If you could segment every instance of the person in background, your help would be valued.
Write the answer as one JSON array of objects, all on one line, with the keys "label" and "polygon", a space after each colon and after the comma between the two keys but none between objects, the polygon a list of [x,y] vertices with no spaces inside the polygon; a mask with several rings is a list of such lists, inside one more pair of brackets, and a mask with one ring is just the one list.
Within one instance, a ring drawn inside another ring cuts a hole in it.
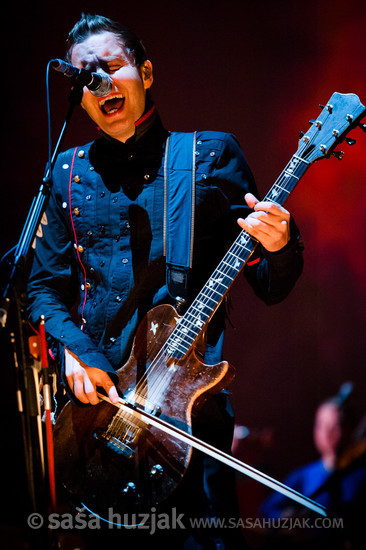
[{"label": "person in background", "polygon": [[[344,527],[333,529],[300,529],[296,534],[309,539],[309,548],[329,548],[353,548],[359,548],[355,544],[362,524],[360,519],[366,512],[366,438],[360,433],[355,412],[350,404],[353,387],[352,383],[343,383],[337,395],[324,400],[318,407],[315,414],[313,433],[314,445],[320,456],[317,460],[297,468],[284,479],[284,483],[326,507],[331,518],[342,518]],[[306,518],[305,510],[293,505],[291,501],[279,493],[274,493],[262,504],[262,513],[264,518]],[[295,541],[295,535],[288,532],[286,538]]]}]

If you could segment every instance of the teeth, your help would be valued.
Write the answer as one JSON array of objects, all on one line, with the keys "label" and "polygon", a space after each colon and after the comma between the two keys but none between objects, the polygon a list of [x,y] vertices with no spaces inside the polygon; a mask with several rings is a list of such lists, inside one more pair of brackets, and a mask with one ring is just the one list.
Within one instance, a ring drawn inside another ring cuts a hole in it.
[{"label": "teeth", "polygon": [[124,99],[125,96],[122,94],[115,94],[117,95],[109,96],[108,96],[104,98],[103,97],[99,103],[100,107],[102,107],[106,102],[107,101],[113,99]]}]

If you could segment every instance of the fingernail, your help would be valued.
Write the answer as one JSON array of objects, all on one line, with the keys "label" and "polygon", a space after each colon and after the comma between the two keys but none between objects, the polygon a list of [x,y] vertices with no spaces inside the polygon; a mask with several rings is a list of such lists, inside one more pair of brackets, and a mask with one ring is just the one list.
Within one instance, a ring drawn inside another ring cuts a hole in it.
[{"label": "fingernail", "polygon": [[109,391],[109,396],[113,403],[114,401],[114,403],[118,402],[119,398],[116,388],[113,386],[112,386]]}]

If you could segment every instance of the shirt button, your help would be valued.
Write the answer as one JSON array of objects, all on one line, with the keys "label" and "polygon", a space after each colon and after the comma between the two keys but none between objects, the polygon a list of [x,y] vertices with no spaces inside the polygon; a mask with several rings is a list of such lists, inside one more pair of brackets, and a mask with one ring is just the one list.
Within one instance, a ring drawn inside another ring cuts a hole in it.
[{"label": "shirt button", "polygon": [[110,339],[109,339],[112,344],[116,342],[116,338],[114,337],[110,337]]},{"label": "shirt button", "polygon": [[128,156],[128,160],[132,160],[134,158],[133,154],[129,154]]},{"label": "shirt button", "polygon": [[80,181],[80,177],[79,175],[76,175],[74,176],[74,180],[76,183],[80,183],[81,179]]},{"label": "shirt button", "polygon": [[149,174],[145,174],[144,177],[144,178],[146,181],[149,180],[150,176]]},{"label": "shirt button", "polygon": [[130,229],[130,225],[129,222],[125,222],[125,225],[126,229]]},{"label": "shirt button", "polygon": [[101,199],[102,198],[105,196],[105,192],[101,192],[100,195]]},{"label": "shirt button", "polygon": [[121,296],[117,295],[116,298],[116,300],[119,304],[122,300]]},{"label": "shirt button", "polygon": [[120,236],[118,235],[114,237],[115,242],[119,242],[120,238]]},{"label": "shirt button", "polygon": [[74,208],[74,209],[73,211],[76,216],[79,216],[80,212],[79,208]]},{"label": "shirt button", "polygon": [[78,245],[77,249],[79,253],[83,253],[84,249],[81,245]]},{"label": "shirt button", "polygon": [[123,258],[122,261],[122,263],[127,264],[128,262],[128,258]]},{"label": "shirt button", "polygon": [[100,261],[99,265],[101,266],[99,267],[104,267],[105,263],[103,260],[101,261]]},{"label": "shirt button", "polygon": [[117,197],[114,197],[112,200],[113,203],[116,203],[117,201]]},{"label": "shirt button", "polygon": [[91,284],[88,282],[87,281],[86,287],[89,291],[91,288]]},{"label": "shirt button", "polygon": [[215,152],[213,150],[211,153],[210,151],[210,156],[213,157],[215,156]]},{"label": "shirt button", "polygon": [[87,201],[90,201],[92,197],[90,196],[92,195],[87,195],[86,198]]},{"label": "shirt button", "polygon": [[86,153],[82,150],[81,149],[78,153],[78,157],[80,158],[84,158],[85,154]]}]

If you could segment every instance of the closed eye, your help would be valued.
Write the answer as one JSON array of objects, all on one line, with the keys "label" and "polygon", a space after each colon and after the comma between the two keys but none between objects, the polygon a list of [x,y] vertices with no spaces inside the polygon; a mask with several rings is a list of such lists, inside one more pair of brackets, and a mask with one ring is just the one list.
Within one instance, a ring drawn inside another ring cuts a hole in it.
[{"label": "closed eye", "polygon": [[115,64],[111,65],[108,65],[108,69],[105,71],[108,72],[110,74],[115,72],[120,69],[123,65],[124,64]]}]

